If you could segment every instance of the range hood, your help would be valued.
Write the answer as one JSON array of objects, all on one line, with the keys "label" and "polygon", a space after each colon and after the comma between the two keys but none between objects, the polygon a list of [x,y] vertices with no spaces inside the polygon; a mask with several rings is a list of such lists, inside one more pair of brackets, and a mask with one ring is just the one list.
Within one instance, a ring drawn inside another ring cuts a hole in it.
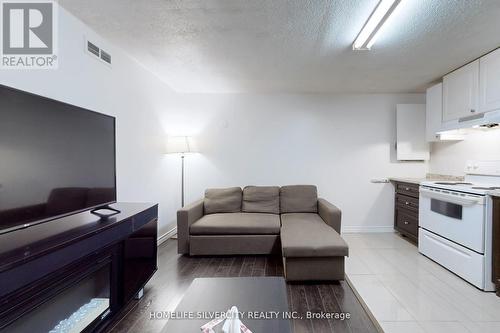
[{"label": "range hood", "polygon": [[462,129],[481,128],[486,128],[484,129],[493,128],[499,128],[500,120],[500,110],[484,113],[480,113],[469,116],[463,117],[455,120],[449,121],[442,123],[440,132]]}]

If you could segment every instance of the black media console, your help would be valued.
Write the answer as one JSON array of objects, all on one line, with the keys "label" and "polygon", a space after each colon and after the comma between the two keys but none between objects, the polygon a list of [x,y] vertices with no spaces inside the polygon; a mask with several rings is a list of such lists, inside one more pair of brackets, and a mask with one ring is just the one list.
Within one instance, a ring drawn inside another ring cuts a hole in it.
[{"label": "black media console", "polygon": [[76,331],[95,332],[103,332],[124,306],[141,290],[157,269],[157,232],[158,206],[154,204],[130,203],[118,203],[111,206],[121,212],[106,219],[101,219],[87,211],[5,234],[0,235],[0,330],[8,332],[48,332],[54,329],[70,327]]}]

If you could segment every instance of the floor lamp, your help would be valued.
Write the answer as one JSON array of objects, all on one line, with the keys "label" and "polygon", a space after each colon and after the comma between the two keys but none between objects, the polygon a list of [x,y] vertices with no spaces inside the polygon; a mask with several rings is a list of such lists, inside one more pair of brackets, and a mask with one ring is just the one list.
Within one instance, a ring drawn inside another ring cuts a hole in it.
[{"label": "floor lamp", "polygon": [[182,163],[181,176],[181,207],[184,207],[184,177],[185,173],[184,170],[185,156],[186,154],[195,152],[193,148],[194,148],[192,142],[192,138],[187,136],[172,136],[167,138],[167,142],[166,151],[167,154],[180,154],[181,159]]}]

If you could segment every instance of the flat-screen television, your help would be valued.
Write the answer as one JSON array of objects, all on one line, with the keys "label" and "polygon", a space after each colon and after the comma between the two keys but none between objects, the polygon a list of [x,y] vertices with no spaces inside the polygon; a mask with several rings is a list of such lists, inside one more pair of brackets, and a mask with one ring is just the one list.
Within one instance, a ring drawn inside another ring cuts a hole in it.
[{"label": "flat-screen television", "polygon": [[116,201],[115,118],[54,100],[0,85],[0,233],[10,232],[15,230],[112,203]]}]

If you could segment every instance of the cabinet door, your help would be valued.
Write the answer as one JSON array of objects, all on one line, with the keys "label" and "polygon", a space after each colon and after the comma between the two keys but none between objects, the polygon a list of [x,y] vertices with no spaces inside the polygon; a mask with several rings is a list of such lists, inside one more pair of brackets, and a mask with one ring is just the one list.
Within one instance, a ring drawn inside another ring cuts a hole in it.
[{"label": "cabinet door", "polygon": [[441,126],[443,113],[442,92],[443,83],[439,83],[427,89],[426,94],[426,140],[429,142],[439,141],[439,137],[436,133],[440,130]]},{"label": "cabinet door", "polygon": [[429,145],[425,137],[425,128],[426,124],[425,115],[425,104],[397,104],[397,141],[396,145],[397,149],[397,159],[406,161],[411,160],[429,160]]},{"label": "cabinet door", "polygon": [[485,56],[480,59],[480,106],[479,108],[480,112],[486,112],[500,109],[500,49]]},{"label": "cabinet door", "polygon": [[455,120],[464,117],[471,116],[479,112],[479,103],[478,99],[479,91],[479,60],[477,60],[447,75],[443,79],[443,121]]}]

